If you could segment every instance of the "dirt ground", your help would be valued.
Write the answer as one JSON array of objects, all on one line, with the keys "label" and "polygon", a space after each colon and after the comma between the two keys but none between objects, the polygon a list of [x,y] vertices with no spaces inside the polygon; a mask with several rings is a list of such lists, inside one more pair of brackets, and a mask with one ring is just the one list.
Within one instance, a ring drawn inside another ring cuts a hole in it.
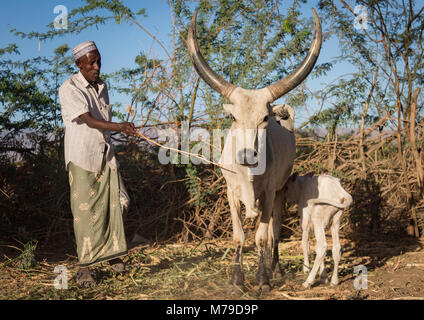
[{"label": "dirt ground", "polygon": [[[233,248],[231,241],[217,240],[185,244],[175,243],[167,244],[145,243],[133,243],[126,258],[127,272],[122,275],[114,273],[105,263],[91,270],[99,285],[93,289],[82,289],[76,286],[74,278],[77,270],[75,265],[77,261],[72,248],[64,246],[54,252],[47,247],[35,249],[35,264],[23,269],[13,255],[15,248],[9,245],[2,245],[0,268],[0,299],[119,299],[128,300],[185,299],[234,299],[247,300],[254,299],[277,300],[322,300],[333,299],[342,300],[363,299],[367,300],[386,299],[424,299],[424,239],[407,238],[386,240],[365,238],[352,239],[342,238],[342,256],[339,273],[340,284],[335,287],[325,284],[317,283],[310,289],[303,288],[302,284],[306,277],[302,272],[303,259],[299,238],[292,238],[280,242],[280,262],[284,276],[280,279],[272,279],[271,284],[272,288],[270,293],[258,295],[254,288],[254,283],[257,266],[257,256],[253,241],[248,239],[244,252],[245,291],[235,296],[229,295],[228,284],[231,274],[231,267]],[[54,268],[59,265],[66,266],[68,273],[67,289],[58,289],[54,287],[54,282],[58,274],[54,272]],[[331,249],[331,237],[329,237],[326,261],[326,268],[330,278],[332,270]],[[354,267],[364,265],[367,272],[359,281],[358,274],[354,274]],[[361,289],[355,288],[355,278]],[[311,252],[311,262],[314,256]]]},{"label": "dirt ground", "polygon": [[[289,299],[336,299],[340,300],[355,299],[369,299],[373,300],[390,299],[424,299],[424,253],[423,249],[424,239],[417,241],[409,239],[388,242],[365,240],[355,242],[342,239],[342,247],[343,251],[339,276],[339,285],[335,287],[318,283],[310,289],[305,289],[301,286],[306,277],[300,272],[292,274],[283,285],[270,293],[267,299],[279,299],[283,297]],[[293,254],[298,253],[300,256],[300,240],[282,244],[282,248],[286,248]],[[332,270],[331,251],[327,250],[326,267],[330,278]],[[365,266],[367,274],[361,278],[359,273],[354,273],[355,266]],[[331,240],[328,246],[331,250]],[[357,284],[355,289],[355,278]]]}]

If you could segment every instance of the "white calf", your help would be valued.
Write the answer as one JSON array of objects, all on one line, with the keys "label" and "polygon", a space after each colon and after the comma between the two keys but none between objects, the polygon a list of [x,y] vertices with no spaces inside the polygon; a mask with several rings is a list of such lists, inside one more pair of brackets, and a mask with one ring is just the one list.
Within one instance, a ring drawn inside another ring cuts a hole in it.
[{"label": "white calf", "polygon": [[327,276],[324,266],[324,260],[327,248],[325,236],[325,229],[332,217],[333,221],[331,229],[333,242],[332,251],[332,255],[334,262],[334,269],[331,281],[332,285],[338,285],[338,266],[340,259],[340,249],[339,232],[340,220],[343,210],[351,205],[352,201],[351,195],[344,190],[339,179],[328,175],[313,176],[313,172],[303,176],[298,176],[296,172],[290,177],[284,188],[285,192],[286,201],[298,204],[298,211],[300,216],[302,228],[302,246],[304,257],[304,265],[303,270],[306,274],[309,270],[309,236],[310,220],[312,222],[316,239],[316,257],[312,269],[303,286],[309,288],[313,283],[319,267],[321,280],[327,281]]}]

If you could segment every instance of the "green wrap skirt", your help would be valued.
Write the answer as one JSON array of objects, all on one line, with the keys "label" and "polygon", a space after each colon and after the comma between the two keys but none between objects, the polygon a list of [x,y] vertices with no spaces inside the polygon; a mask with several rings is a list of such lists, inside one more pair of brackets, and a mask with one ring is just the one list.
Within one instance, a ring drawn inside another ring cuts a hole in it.
[{"label": "green wrap skirt", "polygon": [[105,162],[101,173],[95,173],[84,170],[70,161],[68,167],[70,190],[70,199],[79,264],[82,267],[90,266],[97,263],[119,257],[127,254],[127,246],[123,223],[123,214],[126,210],[129,203],[129,199],[119,173],[117,169],[111,169]]}]

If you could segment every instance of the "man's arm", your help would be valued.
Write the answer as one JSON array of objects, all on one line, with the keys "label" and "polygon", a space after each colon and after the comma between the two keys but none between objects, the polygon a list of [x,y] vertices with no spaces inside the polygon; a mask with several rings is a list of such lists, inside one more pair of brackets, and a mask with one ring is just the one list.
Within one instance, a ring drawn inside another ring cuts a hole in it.
[{"label": "man's arm", "polygon": [[101,120],[93,117],[89,112],[85,112],[87,113],[82,114],[78,117],[81,121],[85,123],[91,128],[98,129],[104,131],[113,131],[122,132],[128,135],[136,135],[137,131],[135,128],[133,123],[127,122],[118,123]]}]

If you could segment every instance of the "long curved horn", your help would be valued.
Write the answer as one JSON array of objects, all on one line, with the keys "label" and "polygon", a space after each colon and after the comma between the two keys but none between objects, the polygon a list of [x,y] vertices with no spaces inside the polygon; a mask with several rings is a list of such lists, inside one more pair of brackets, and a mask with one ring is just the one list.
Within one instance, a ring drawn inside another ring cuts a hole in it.
[{"label": "long curved horn", "polygon": [[212,70],[204,59],[200,51],[198,46],[196,32],[196,27],[197,11],[196,9],[192,18],[191,23],[188,30],[188,37],[187,39],[188,49],[192,63],[200,77],[210,86],[215,90],[221,94],[228,99],[233,91],[237,86],[233,85],[217,74]]},{"label": "long curved horn", "polygon": [[320,22],[315,9],[312,8],[314,16],[314,38],[312,44],[306,57],[300,66],[296,68],[293,72],[286,77],[275,83],[267,87],[272,95],[273,101],[279,98],[299,85],[309,74],[312,70],[315,64],[319,54],[322,42],[322,32]]}]

